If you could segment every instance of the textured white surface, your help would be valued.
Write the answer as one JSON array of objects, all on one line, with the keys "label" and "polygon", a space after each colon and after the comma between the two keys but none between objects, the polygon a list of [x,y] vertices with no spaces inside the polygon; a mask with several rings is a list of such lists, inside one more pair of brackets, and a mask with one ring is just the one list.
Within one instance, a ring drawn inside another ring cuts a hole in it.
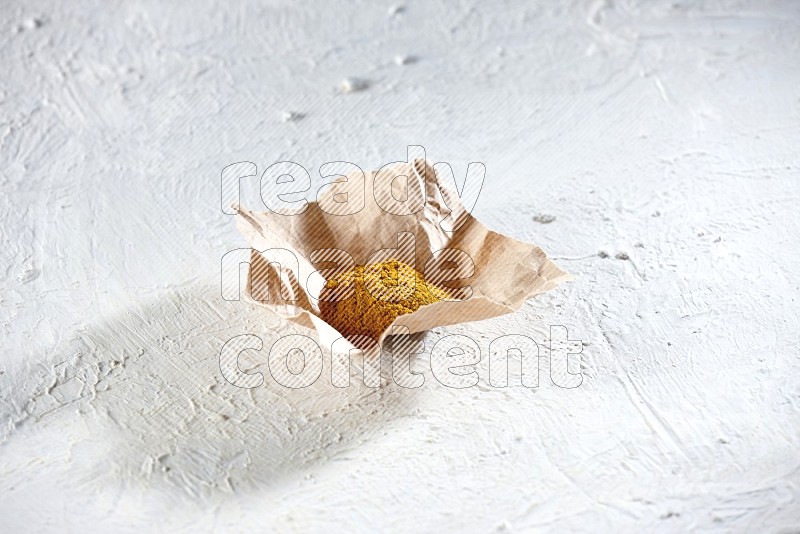
[{"label": "textured white surface", "polygon": [[[203,531],[324,530],[462,531],[797,532],[800,527],[800,421],[798,204],[800,200],[800,4],[788,1],[459,3],[231,3],[203,0],[196,2],[5,2],[0,9],[0,126],[2,357],[0,366],[0,527],[3,532],[176,530]],[[217,280],[221,254],[243,244],[230,217],[220,212],[219,172],[227,164],[248,159],[260,167],[288,158],[315,172],[326,161],[349,160],[368,170],[404,157],[407,144],[424,144],[432,161],[448,161],[461,176],[470,160],[485,162],[488,176],[475,215],[492,228],[539,244],[578,279],[508,317],[429,333],[426,348],[445,333],[466,333],[482,344],[481,385],[467,390],[444,389],[429,376],[421,389],[316,386],[288,391],[271,381],[253,391],[234,388],[220,377],[218,350],[231,335],[263,332],[265,340],[292,329],[261,309],[220,300]],[[486,346],[499,334],[519,331],[542,341],[550,324],[567,324],[572,337],[585,340],[582,386],[560,389],[543,376],[539,389],[487,387]]]}]

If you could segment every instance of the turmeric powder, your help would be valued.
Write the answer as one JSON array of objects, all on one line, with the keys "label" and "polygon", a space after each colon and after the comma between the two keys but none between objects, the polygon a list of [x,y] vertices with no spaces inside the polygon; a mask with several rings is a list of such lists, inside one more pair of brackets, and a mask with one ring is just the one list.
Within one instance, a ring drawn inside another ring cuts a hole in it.
[{"label": "turmeric powder", "polygon": [[357,340],[356,336],[366,336],[371,339],[377,341],[381,334],[398,316],[416,311],[421,306],[452,298],[447,291],[426,281],[421,274],[412,267],[398,260],[391,259],[386,261],[364,266],[358,265],[327,280],[320,296],[320,310],[322,318],[346,337],[358,345],[364,345],[364,340]]}]

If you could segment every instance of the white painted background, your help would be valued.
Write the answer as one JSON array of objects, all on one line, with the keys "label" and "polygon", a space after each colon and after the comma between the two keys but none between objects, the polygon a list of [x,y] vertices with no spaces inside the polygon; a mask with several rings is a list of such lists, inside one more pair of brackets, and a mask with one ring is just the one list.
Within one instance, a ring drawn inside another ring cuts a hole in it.
[{"label": "white painted background", "polygon": [[[800,198],[800,3],[761,1],[403,2],[394,9],[386,2],[69,2],[15,0],[0,6],[0,237],[2,358],[0,372],[0,531],[361,531],[796,532],[800,529],[800,425],[798,205]],[[251,391],[234,388],[221,379],[217,355],[226,338],[263,331],[264,339],[295,330],[264,310],[219,299],[219,257],[244,242],[220,207],[219,171],[230,163],[250,159],[260,168],[288,158],[315,172],[326,161],[349,160],[369,170],[404,157],[406,144],[424,144],[432,161],[447,161],[462,176],[469,161],[484,161],[488,177],[475,214],[493,229],[539,244],[577,279],[504,318],[430,332],[426,347],[446,333],[467,333],[485,346],[500,333],[519,332],[544,341],[549,324],[567,324],[572,337],[584,340],[583,385],[570,391],[551,384],[544,365],[539,389],[488,387],[485,351],[479,387],[454,391],[437,385],[427,370],[423,388],[336,389],[324,384],[289,392],[271,381]],[[337,88],[345,76],[367,80],[366,89],[344,95]],[[556,216],[548,225],[533,220],[539,214]]]}]

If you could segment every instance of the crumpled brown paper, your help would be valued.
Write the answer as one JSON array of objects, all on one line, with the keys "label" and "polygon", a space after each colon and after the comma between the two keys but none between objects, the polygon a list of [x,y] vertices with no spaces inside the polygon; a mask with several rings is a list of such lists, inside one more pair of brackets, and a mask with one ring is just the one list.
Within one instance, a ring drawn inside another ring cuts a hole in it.
[{"label": "crumpled brown paper", "polygon": [[320,318],[318,300],[324,280],[353,266],[395,258],[414,266],[429,281],[444,287],[461,300],[436,302],[397,318],[377,341],[379,347],[396,326],[406,326],[411,334],[436,327],[480,320],[510,313],[520,308],[526,299],[549,290],[572,277],[555,265],[538,246],[522,242],[490,230],[467,212],[457,193],[447,186],[428,162],[419,159],[411,163],[395,163],[375,172],[346,174],[346,179],[325,185],[301,213],[292,215],[270,211],[253,213],[235,204],[237,226],[252,248],[246,292],[248,298],[270,308],[290,320],[316,330],[321,343],[328,346],[342,336]]}]

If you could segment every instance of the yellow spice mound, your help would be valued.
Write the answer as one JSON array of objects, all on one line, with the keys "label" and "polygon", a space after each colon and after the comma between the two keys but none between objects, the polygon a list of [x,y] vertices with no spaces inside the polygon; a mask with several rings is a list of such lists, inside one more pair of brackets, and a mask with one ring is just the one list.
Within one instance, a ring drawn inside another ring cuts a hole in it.
[{"label": "yellow spice mound", "polygon": [[[396,260],[390,260],[383,262],[357,267],[339,274],[328,280],[322,291],[320,303],[321,317],[351,341],[357,336],[362,335],[377,341],[380,335],[398,316],[415,311],[424,305],[448,299],[450,295],[447,291],[425,281],[422,275],[411,266]],[[356,345],[365,345],[356,341]]]}]

